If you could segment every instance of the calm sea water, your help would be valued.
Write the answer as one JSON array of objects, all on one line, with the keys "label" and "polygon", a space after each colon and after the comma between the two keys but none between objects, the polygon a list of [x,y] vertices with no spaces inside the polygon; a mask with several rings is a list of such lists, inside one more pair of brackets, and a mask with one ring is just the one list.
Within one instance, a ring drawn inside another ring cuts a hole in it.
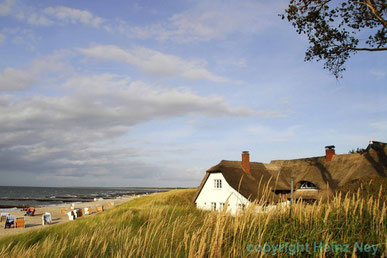
[{"label": "calm sea water", "polygon": [[148,188],[113,187],[62,187],[64,188],[56,187],[32,187],[0,186],[0,209],[16,207],[38,206],[55,205],[59,205],[65,203],[91,201],[95,199],[104,198],[102,199],[115,198],[135,194],[151,193],[156,192],[165,191],[164,189]]}]

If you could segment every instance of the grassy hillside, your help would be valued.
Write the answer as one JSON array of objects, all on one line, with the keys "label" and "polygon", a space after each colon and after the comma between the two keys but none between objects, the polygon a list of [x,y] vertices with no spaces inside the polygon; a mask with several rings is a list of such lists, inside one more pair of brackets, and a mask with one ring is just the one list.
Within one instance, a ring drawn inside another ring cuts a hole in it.
[{"label": "grassy hillside", "polygon": [[[177,190],[136,199],[94,216],[84,217],[77,220],[18,235],[0,239],[0,257],[55,257],[59,256],[74,257],[120,257],[124,256],[167,257],[205,257],[209,256],[222,257],[244,257],[260,255],[264,251],[270,254],[301,254],[302,246],[314,256],[319,256],[318,251],[324,252],[324,248],[319,249],[320,242],[327,243],[337,251],[327,250],[329,256],[341,257],[346,254],[350,256],[354,249],[354,243],[359,248],[361,243],[373,245],[368,253],[361,253],[357,249],[358,254],[368,254],[383,255],[386,243],[386,197],[381,195],[376,198],[371,197],[367,199],[358,192],[351,196],[333,198],[331,201],[312,205],[300,203],[294,204],[292,210],[274,210],[268,213],[258,214],[253,211],[255,207],[251,206],[241,216],[233,217],[224,213],[199,211],[191,202],[195,189]],[[272,249],[277,245],[282,245],[281,251]]]}]

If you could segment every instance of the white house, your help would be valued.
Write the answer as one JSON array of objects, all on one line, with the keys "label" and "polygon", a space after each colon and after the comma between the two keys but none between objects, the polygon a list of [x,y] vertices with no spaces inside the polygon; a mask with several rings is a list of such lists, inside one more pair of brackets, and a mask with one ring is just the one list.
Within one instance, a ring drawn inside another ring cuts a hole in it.
[{"label": "white house", "polygon": [[[230,185],[226,180],[222,173],[210,173],[207,179],[195,201],[197,207],[202,209],[209,210],[222,210],[226,208],[231,214],[235,214],[238,209],[246,208],[249,202],[248,199],[241,194]],[[227,207],[225,206],[227,203]]]},{"label": "white house", "polygon": [[250,204],[249,199],[255,198],[257,190],[256,189],[257,186],[255,178],[251,175],[250,168],[249,153],[245,150],[242,154],[242,162],[234,161],[222,161],[217,165],[207,170],[206,176],[203,179],[195,198],[194,202],[198,208],[208,210],[222,210],[227,209],[231,214],[235,214],[239,211],[245,209]]}]

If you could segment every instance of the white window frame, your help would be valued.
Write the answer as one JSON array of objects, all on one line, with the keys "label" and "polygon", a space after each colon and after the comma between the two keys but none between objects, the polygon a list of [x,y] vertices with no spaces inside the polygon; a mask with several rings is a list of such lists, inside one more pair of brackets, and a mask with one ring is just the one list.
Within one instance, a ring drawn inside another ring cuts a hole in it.
[{"label": "white window frame", "polygon": [[220,201],[219,206],[220,210],[224,210],[225,206],[225,203],[221,202]]},{"label": "white window frame", "polygon": [[298,189],[299,190],[318,190],[318,187],[314,184],[308,181],[303,181],[300,185]]},{"label": "white window frame", "polygon": [[215,211],[216,209],[216,202],[211,202],[211,210]]},{"label": "white window frame", "polygon": [[214,189],[221,189],[222,187],[222,179],[214,179]]}]

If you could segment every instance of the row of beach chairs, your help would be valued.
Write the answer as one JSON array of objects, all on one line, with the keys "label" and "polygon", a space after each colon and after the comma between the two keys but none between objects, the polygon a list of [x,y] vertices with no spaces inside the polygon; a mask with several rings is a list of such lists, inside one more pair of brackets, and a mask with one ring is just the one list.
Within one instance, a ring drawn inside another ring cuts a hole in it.
[{"label": "row of beach chairs", "polygon": [[17,217],[13,216],[8,213],[1,213],[1,215],[0,224],[3,225],[4,223],[4,228],[24,228],[25,226],[25,224],[24,217]]},{"label": "row of beach chairs", "polygon": [[[81,208],[77,209],[73,207],[75,206],[71,206],[70,210],[68,212],[66,208],[62,208],[61,211],[62,214],[67,214],[70,221],[75,219],[84,215],[89,215],[93,213],[93,211],[91,207]],[[105,207],[101,205],[102,206],[96,206],[95,210],[97,213],[102,212],[105,210]],[[115,206],[113,202],[108,202],[107,205],[109,207]]]},{"label": "row of beach chairs", "polygon": [[[8,213],[1,213],[0,222],[1,225],[4,225],[4,228],[25,228],[25,222],[24,217],[17,217],[13,216]],[[61,211],[62,214],[67,214],[70,220],[75,220],[75,219],[84,215],[89,215],[93,213],[92,207],[88,207],[81,209],[75,209],[73,204],[68,212],[67,212],[66,208],[62,208]],[[50,213],[47,212],[42,215],[42,225],[48,225],[52,223],[52,218]],[[25,216],[35,216],[35,208],[29,207],[26,211]],[[96,206],[95,210],[97,213],[102,212],[105,210],[104,206]],[[114,202],[108,202],[106,206],[110,207],[114,206]]]},{"label": "row of beach chairs", "polygon": [[[10,228],[25,228],[25,222],[24,217],[17,217],[13,216],[8,213],[1,213],[1,215],[0,224],[3,225],[4,223],[4,227],[5,229]],[[52,222],[51,214],[47,212],[46,213],[42,215],[42,225],[45,225],[53,223]]]}]

